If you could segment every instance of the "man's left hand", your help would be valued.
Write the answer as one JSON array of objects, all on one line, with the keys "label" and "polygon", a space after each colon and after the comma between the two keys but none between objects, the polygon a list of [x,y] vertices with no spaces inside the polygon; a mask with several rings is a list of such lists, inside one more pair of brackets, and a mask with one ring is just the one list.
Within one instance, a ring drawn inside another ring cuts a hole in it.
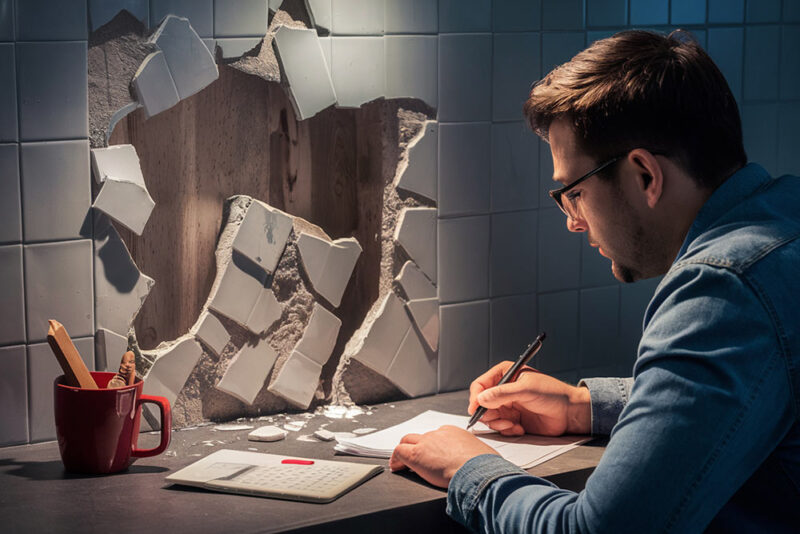
[{"label": "man's left hand", "polygon": [[467,430],[449,425],[424,434],[409,434],[403,437],[401,441],[394,450],[389,463],[390,469],[394,471],[410,468],[431,484],[441,487],[447,487],[450,480],[459,468],[470,459],[481,454],[499,454],[494,449],[485,444]]}]

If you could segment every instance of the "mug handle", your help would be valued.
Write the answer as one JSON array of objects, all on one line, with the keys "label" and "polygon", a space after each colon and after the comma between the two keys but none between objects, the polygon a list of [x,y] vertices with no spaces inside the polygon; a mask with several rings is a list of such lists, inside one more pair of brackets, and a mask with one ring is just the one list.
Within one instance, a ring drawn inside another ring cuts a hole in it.
[{"label": "mug handle", "polygon": [[133,448],[131,455],[135,457],[150,457],[160,454],[165,451],[169,445],[171,436],[171,410],[169,402],[166,398],[159,396],[141,395],[137,402],[137,410],[139,410],[142,404],[149,402],[158,405],[160,410],[161,428],[161,438],[160,443],[157,447],[150,449],[141,449]]}]

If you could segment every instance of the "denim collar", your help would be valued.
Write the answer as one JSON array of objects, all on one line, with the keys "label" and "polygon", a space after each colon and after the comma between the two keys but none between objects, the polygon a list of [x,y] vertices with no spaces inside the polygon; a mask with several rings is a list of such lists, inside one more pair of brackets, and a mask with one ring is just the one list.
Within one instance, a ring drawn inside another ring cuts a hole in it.
[{"label": "denim collar", "polygon": [[756,163],[749,163],[731,176],[718,187],[701,208],[689,230],[675,261],[677,262],[685,253],[689,246],[697,237],[708,229],[712,224],[729,211],[771,180],[770,176],[764,168]]}]

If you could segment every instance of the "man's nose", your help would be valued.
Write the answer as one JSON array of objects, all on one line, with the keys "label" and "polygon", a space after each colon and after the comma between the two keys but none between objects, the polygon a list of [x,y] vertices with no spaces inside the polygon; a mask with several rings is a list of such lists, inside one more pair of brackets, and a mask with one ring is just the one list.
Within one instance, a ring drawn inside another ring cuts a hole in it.
[{"label": "man's nose", "polygon": [[585,222],[582,218],[574,218],[568,215],[567,220],[567,227],[569,231],[574,232],[584,232],[587,230],[587,226]]}]

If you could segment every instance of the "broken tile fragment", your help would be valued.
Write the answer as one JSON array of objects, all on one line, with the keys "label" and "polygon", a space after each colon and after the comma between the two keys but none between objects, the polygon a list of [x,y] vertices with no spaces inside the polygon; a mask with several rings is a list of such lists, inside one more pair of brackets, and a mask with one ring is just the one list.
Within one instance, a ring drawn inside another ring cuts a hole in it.
[{"label": "broken tile fragment", "polygon": [[409,301],[414,300],[434,298],[437,296],[436,288],[415,263],[411,261],[407,261],[403,266],[399,274],[395,279],[403,289]]},{"label": "broken tile fragment", "polygon": [[264,203],[254,199],[249,207],[233,242],[233,248],[249,258],[268,273],[273,273],[282,254],[293,226],[293,217]]},{"label": "broken tile fragment", "polygon": [[396,188],[418,194],[435,202],[437,201],[438,136],[438,125],[436,121],[426,121],[419,136],[410,143],[408,148],[407,165],[400,175],[396,185]]},{"label": "broken tile fragment", "polygon": [[398,220],[396,232],[394,238],[427,276],[435,283],[437,279],[437,260],[436,256],[437,244],[437,210],[433,208],[407,208],[401,214]]},{"label": "broken tile fragment", "polygon": [[[233,320],[253,333],[260,334],[279,318],[282,313],[282,308],[275,298],[274,294],[270,288],[265,287],[267,275],[256,267],[252,267],[245,264],[246,259],[237,259],[235,252],[233,258],[226,267],[213,298],[208,307]],[[251,268],[247,271],[242,269],[247,267]]]},{"label": "broken tile fragment", "polygon": [[265,425],[254,430],[248,434],[248,440],[253,441],[270,442],[282,440],[287,436],[288,432],[273,425]]},{"label": "broken tile fragment", "polygon": [[333,305],[338,307],[355,265],[362,250],[356,238],[342,238],[331,242],[306,233],[300,233],[297,244],[304,268],[315,290]]},{"label": "broken tile fragment", "polygon": [[220,47],[222,59],[231,59],[240,57],[254,49],[262,42],[263,38],[259,37],[239,37],[235,38],[216,38],[216,46]]},{"label": "broken tile fragment", "polygon": [[154,207],[155,203],[144,186],[136,182],[120,180],[112,176],[107,176],[92,206],[101,211],[138,235],[141,235]]},{"label": "broken tile fragment", "polygon": [[201,317],[195,336],[204,344],[210,348],[216,355],[220,355],[230,340],[230,336],[221,321],[215,316],[208,312],[204,312]]},{"label": "broken tile fragment", "polygon": [[332,9],[331,0],[305,0],[305,4],[313,26],[324,30],[330,32],[332,25]]},{"label": "broken tile fragment", "polygon": [[151,37],[149,41],[156,44],[162,51],[180,99],[184,99],[198,92],[218,78],[218,70],[213,57],[206,46],[191,25],[187,18],[168,15]]},{"label": "broken tile fragment", "polygon": [[316,438],[322,441],[330,441],[334,440],[336,436],[333,432],[323,429],[318,429],[313,434]]},{"label": "broken tile fragment", "polygon": [[202,348],[193,338],[187,337],[176,343],[161,354],[154,362],[144,379],[143,393],[147,395],[164,396],[169,402],[173,407],[177,398],[186,381],[197,363],[203,352]]},{"label": "broken tile fragment", "polygon": [[180,98],[169,70],[163,52],[159,50],[150,54],[146,57],[133,77],[132,85],[138,101],[143,107],[147,119],[170,108],[179,102]]},{"label": "broken tile fragment", "polygon": [[135,101],[127,104],[122,107],[115,112],[113,114],[109,120],[105,135],[105,145],[109,144],[111,136],[117,123],[123,118],[143,105]]},{"label": "broken tile fragment", "polygon": [[323,366],[330,357],[336,342],[341,324],[341,320],[329,311],[317,303],[315,303],[311,317],[302,337],[296,346],[294,350],[299,352]]},{"label": "broken tile fragment", "polygon": [[308,408],[319,383],[322,366],[318,363],[295,350],[289,357],[279,371],[276,377],[269,386],[269,391],[278,395],[304,409]]},{"label": "broken tile fragment", "polygon": [[439,328],[439,305],[438,298],[433,298],[408,301],[406,305],[409,310],[414,321],[417,325],[425,340],[433,351],[438,350]]},{"label": "broken tile fragment", "polygon": [[94,244],[94,276],[96,327],[100,329],[106,329],[119,334],[126,334],[153,286],[155,281],[138,270],[125,244],[107,217],[98,213],[95,217]]},{"label": "broken tile fragment", "polygon": [[283,68],[289,88],[288,92],[297,116],[301,120],[306,119],[337,102],[332,79],[315,29],[300,29],[281,26],[274,37],[278,58]]},{"label": "broken tile fragment", "polygon": [[277,354],[266,340],[259,340],[258,344],[254,345],[245,344],[229,363],[224,375],[216,386],[217,389],[231,395],[248,404],[252,404],[258,394],[262,388],[265,380],[277,358]]},{"label": "broken tile fragment", "polygon": [[121,181],[137,183],[144,186],[145,182],[141,169],[140,160],[134,146],[129,144],[123,144],[102,148],[91,149],[91,163],[93,173],[96,183],[102,184],[109,176]]},{"label": "broken tile fragment", "polygon": [[106,329],[101,328],[96,331],[95,338],[95,369],[99,371],[116,372],[119,367],[119,363],[123,355],[128,349],[128,341],[126,337]]},{"label": "broken tile fragment", "polygon": [[384,38],[380,36],[359,36],[355,37],[334,35],[332,39],[332,81],[337,100],[337,107],[348,107],[357,108],[366,103],[385,96],[386,92]]},{"label": "broken tile fragment", "polygon": [[437,386],[437,361],[435,357],[429,359],[414,329],[409,328],[386,374],[387,378],[391,381],[402,391],[412,397],[435,393]]}]

